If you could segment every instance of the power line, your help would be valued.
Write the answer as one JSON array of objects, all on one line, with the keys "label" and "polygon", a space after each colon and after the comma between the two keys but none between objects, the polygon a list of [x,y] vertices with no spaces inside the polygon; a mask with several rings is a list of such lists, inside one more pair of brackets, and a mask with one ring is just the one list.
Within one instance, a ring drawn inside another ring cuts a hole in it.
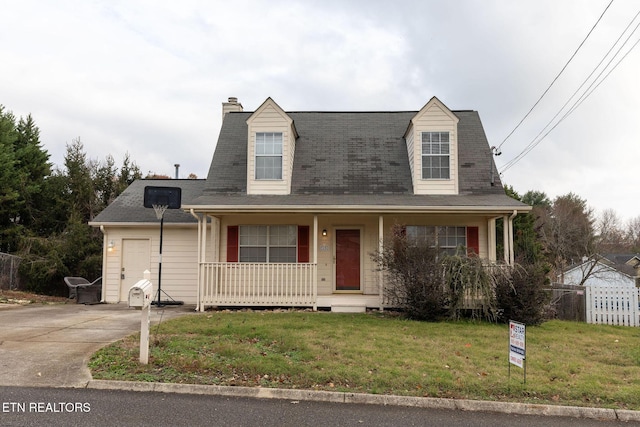
[{"label": "power line", "polygon": [[553,122],[591,77],[604,61],[640,14],[640,10],[634,17],[594,69],[558,112],[525,148],[515,157],[508,162],[501,168],[500,173],[503,173],[519,161],[534,148],[552,131],[581,105],[617,67],[636,46],[640,43],[640,39],[632,46],[608,72],[601,80],[600,78],[627,43],[640,26],[639,22],[609,61],[578,99],[573,104],[567,112],[542,136],[540,136]]},{"label": "power line", "polygon": [[531,113],[549,91],[554,84],[562,74],[567,67],[571,62],[601,20],[606,12],[613,2],[613,0],[611,0],[602,13],[596,22],[588,33],[578,47],[558,74],[553,80],[547,88],[526,114],[515,127],[504,139],[497,147],[495,150],[499,152],[502,146],[520,126],[524,121]]}]

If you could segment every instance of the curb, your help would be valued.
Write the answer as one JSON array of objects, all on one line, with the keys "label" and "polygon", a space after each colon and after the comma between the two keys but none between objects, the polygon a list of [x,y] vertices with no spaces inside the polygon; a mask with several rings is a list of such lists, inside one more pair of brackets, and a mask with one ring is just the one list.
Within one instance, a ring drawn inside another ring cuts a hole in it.
[{"label": "curb", "polygon": [[90,380],[85,387],[89,389],[114,390],[209,395],[288,400],[380,405],[403,406],[436,409],[495,412],[508,414],[557,416],[603,420],[640,421],[640,411],[584,407],[485,401],[387,395],[378,395],[357,393],[251,387],[234,387],[224,386],[139,382],[100,380]]}]

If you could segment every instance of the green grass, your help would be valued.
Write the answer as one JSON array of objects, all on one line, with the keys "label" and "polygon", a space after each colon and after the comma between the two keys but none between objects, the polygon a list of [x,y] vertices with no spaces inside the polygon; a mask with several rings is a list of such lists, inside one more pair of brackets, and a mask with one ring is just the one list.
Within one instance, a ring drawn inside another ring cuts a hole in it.
[{"label": "green grass", "polygon": [[419,396],[510,401],[618,408],[640,410],[640,329],[569,322],[553,321],[527,328],[527,351],[526,384],[523,383],[523,369],[512,366],[509,378],[508,351],[508,326],[471,322],[426,323],[407,320],[384,313],[346,314],[311,312],[212,312],[182,317],[151,328],[150,360],[148,365],[139,364],[139,335],[131,336],[102,349],[93,356],[89,364],[94,379],[100,379],[289,388]]}]

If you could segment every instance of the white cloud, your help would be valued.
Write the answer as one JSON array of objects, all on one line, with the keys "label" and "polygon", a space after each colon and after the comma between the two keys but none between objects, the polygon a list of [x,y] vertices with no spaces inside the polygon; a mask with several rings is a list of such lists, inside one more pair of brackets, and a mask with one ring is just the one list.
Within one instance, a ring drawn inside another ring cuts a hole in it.
[{"label": "white cloud", "polygon": [[[143,170],[173,175],[173,163],[180,163],[182,177],[192,172],[205,178],[220,127],[220,104],[230,96],[237,96],[248,111],[256,108],[270,95],[286,110],[417,110],[434,95],[453,109],[478,109],[491,144],[498,146],[548,86],[604,10],[605,2],[534,0],[515,2],[506,0],[445,2],[437,1],[368,1],[363,8],[361,2],[325,1],[286,2],[234,1],[56,1],[26,0],[6,3],[0,16],[0,54],[4,64],[0,84],[0,102],[19,116],[31,113],[41,130],[41,140],[55,162],[61,164],[66,144],[80,136],[90,157],[100,159],[111,153],[119,163],[127,151]],[[626,218],[639,215],[635,185],[635,140],[640,132],[640,89],[636,75],[640,65],[640,48],[635,49],[591,96],[522,160],[504,174],[503,180],[522,194],[530,189],[544,191],[552,197],[574,191],[598,209],[613,208]],[[499,166],[518,154],[549,121],[606,52],[638,10],[635,1],[615,1],[574,60],[533,113],[503,146]]]}]

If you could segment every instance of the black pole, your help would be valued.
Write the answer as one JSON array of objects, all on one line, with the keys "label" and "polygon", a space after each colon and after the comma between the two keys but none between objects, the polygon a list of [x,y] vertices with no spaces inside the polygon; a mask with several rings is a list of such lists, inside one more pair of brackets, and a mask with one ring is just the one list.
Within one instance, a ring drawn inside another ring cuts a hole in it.
[{"label": "black pole", "polygon": [[160,240],[159,245],[159,264],[158,287],[158,294],[157,305],[159,308],[162,304],[161,303],[161,281],[162,263],[162,259],[163,237],[163,221],[164,213],[163,211],[161,218]]}]

